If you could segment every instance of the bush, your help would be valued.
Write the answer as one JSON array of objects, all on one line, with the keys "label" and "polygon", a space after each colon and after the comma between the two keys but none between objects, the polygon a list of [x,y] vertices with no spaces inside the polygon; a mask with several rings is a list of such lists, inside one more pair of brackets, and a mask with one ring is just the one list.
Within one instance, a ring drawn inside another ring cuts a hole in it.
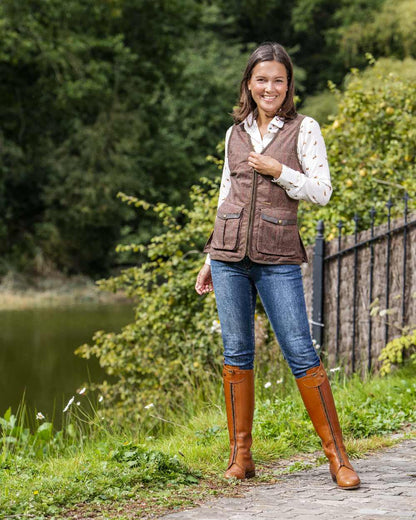
[{"label": "bush", "polygon": [[333,194],[329,205],[322,207],[303,202],[299,209],[302,222],[301,233],[307,243],[311,243],[315,234],[315,226],[318,219],[325,220],[327,241],[337,235],[337,224],[340,219],[345,224],[345,233],[353,233],[353,217],[356,212],[360,216],[359,229],[367,229],[370,224],[369,209],[376,208],[376,225],[386,221],[386,202],[390,196],[394,204],[391,212],[392,216],[403,215],[403,197],[406,190],[411,198],[409,206],[415,209],[416,182],[416,133],[415,129],[416,85],[414,79],[416,75],[416,61],[409,58],[404,62],[388,59],[376,62],[369,56],[372,65],[363,73],[353,70],[347,79],[345,92],[341,94],[332,86],[332,90],[338,97],[338,112],[332,123],[323,128],[333,185]]},{"label": "bush", "polygon": [[120,276],[100,281],[100,287],[109,290],[123,289],[136,300],[135,322],[127,326],[118,334],[99,331],[94,336],[92,345],[82,345],[77,352],[85,358],[95,355],[112,379],[98,386],[106,401],[115,405],[119,413],[128,410],[131,418],[137,421],[144,416],[150,420],[153,407],[173,410],[182,405],[184,393],[202,392],[204,399],[208,398],[205,391],[220,375],[220,337],[213,293],[201,297],[196,294],[194,287],[197,274],[206,257],[201,252],[205,238],[209,235],[216,198],[217,184],[205,179],[200,186],[194,186],[191,190],[191,210],[181,206],[174,208],[162,203],[150,205],[133,197],[120,194],[121,198],[130,205],[155,213],[162,222],[166,230],[163,234],[154,236],[148,246],[133,244],[119,247],[120,251],[130,250],[144,254],[149,259],[143,265],[125,270]]}]

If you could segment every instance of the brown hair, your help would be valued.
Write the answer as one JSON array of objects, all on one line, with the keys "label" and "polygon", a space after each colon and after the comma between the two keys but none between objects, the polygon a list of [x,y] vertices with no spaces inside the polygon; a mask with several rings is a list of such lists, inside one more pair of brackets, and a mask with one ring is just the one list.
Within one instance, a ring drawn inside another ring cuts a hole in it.
[{"label": "brown hair", "polygon": [[286,119],[293,119],[296,115],[296,110],[294,104],[294,89],[293,66],[290,58],[284,47],[275,42],[264,42],[252,53],[249,59],[240,84],[240,97],[239,106],[233,110],[232,115],[236,123],[240,123],[252,112],[257,112],[257,106],[248,88],[248,83],[251,77],[253,69],[259,62],[270,61],[276,61],[284,65],[287,73],[288,87],[285,99],[278,111],[278,115]]}]

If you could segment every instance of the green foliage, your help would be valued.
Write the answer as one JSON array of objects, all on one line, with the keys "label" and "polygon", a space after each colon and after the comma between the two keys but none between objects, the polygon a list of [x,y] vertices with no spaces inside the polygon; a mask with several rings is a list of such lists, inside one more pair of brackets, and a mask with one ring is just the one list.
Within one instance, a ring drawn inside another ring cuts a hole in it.
[{"label": "green foliage", "polygon": [[302,104],[299,111],[315,119],[322,126],[328,124],[328,120],[331,116],[335,116],[337,112],[337,99],[333,92],[327,90],[315,95],[308,96]]},{"label": "green foliage", "polygon": [[[363,74],[353,69],[343,95],[335,90],[339,99],[338,112],[332,124],[323,128],[330,168],[333,187],[333,193],[329,206],[319,207],[302,203],[299,208],[302,219],[302,235],[310,242],[315,233],[314,228],[316,220],[321,219],[326,222],[326,239],[333,239],[337,233],[337,224],[340,219],[345,225],[345,233],[353,233],[353,214],[358,213],[360,219],[359,225],[360,229],[368,229],[370,222],[369,211],[373,206],[376,210],[376,225],[386,221],[385,204],[390,196],[393,202],[392,216],[402,216],[404,204],[403,197],[406,190],[410,194],[410,208],[415,208],[416,150],[415,113],[416,93],[414,78],[416,71],[416,62],[409,58],[405,63],[386,59],[376,63]],[[394,71],[405,67],[412,70],[400,75]]]},{"label": "green foliage", "polygon": [[176,456],[170,456],[159,451],[150,450],[143,446],[135,445],[130,442],[126,442],[118,446],[110,454],[112,459],[131,468],[136,468],[142,476],[141,480],[146,483],[156,482],[161,485],[166,482],[171,483],[197,483],[198,481],[195,474],[191,474],[187,468],[180,462]]},{"label": "green foliage", "polygon": [[71,423],[63,430],[55,431],[51,422],[46,421],[44,422],[38,421],[33,429],[28,423],[25,407],[19,409],[17,415],[12,414],[11,407],[6,411],[3,417],[0,417],[0,468],[8,468],[15,457],[22,457],[40,459],[64,451],[64,446],[67,447],[72,443],[77,441],[74,427]]},{"label": "green foliage", "polygon": [[[414,55],[414,3],[409,0],[373,0],[369,1],[301,0],[290,3],[279,0],[216,0],[209,2],[194,0],[69,0],[64,3],[54,0],[4,0],[0,5],[0,117],[2,121],[0,135],[0,274],[12,269],[47,273],[55,268],[71,273],[106,274],[115,262],[132,263],[130,252],[115,257],[115,243],[147,243],[155,232],[161,232],[160,222],[151,214],[142,210],[137,214],[118,204],[115,195],[120,190],[153,203],[162,200],[171,205],[183,204],[190,186],[204,175],[215,175],[203,159],[215,146],[230,120],[228,114],[238,98],[238,83],[249,51],[262,41],[277,39],[286,46],[294,60],[297,88],[304,98],[320,92],[329,79],[340,85],[349,66],[365,67],[364,52],[370,50],[376,57],[387,55],[401,57]],[[323,123],[334,108],[329,96],[325,94],[306,102],[305,109]]]},{"label": "green foliage", "polygon": [[154,0],[69,1],[64,3],[53,0],[43,2],[6,0],[0,4],[0,112],[2,123],[0,134],[2,153],[0,160],[0,251],[5,263],[0,269],[5,270],[9,262],[19,270],[34,268],[40,263],[70,272],[105,274],[115,259],[114,245],[132,232],[144,243],[154,230],[155,223],[145,214],[137,215],[118,203],[115,196],[121,189],[150,201],[163,200],[172,203],[184,200],[183,193],[203,172],[205,151],[214,147],[229,118],[227,112],[235,100],[237,83],[229,79],[238,76],[243,58],[239,45],[225,44],[212,32],[204,14],[207,9],[195,0]]},{"label": "green foliage", "polygon": [[382,362],[380,369],[380,375],[386,375],[390,373],[394,364],[403,364],[405,357],[409,357],[416,365],[416,329],[408,334],[403,335],[390,341],[382,350],[378,360]]},{"label": "green foliage", "polygon": [[217,184],[203,179],[201,186],[194,186],[190,192],[191,206],[189,210],[184,205],[174,208],[164,203],[152,204],[121,194],[121,198],[130,205],[152,212],[158,216],[165,229],[164,233],[154,236],[148,246],[134,244],[118,247],[121,251],[131,250],[147,256],[148,260],[140,266],[125,270],[120,276],[101,281],[100,286],[108,290],[124,290],[136,299],[135,322],[127,326],[119,333],[107,333],[100,331],[95,334],[92,345],[84,345],[76,351],[84,357],[96,356],[112,379],[98,386],[106,402],[117,405],[114,420],[127,411],[133,420],[150,419],[155,409],[174,410],[182,406],[184,395],[199,392],[203,393],[209,387],[208,382],[219,378],[221,346],[213,293],[201,298],[194,289],[197,274],[205,259],[201,252],[204,240],[209,234],[212,224],[212,217],[217,197]]},{"label": "green foliage", "polygon": [[380,9],[373,11],[372,16],[356,20],[348,26],[341,27],[336,30],[340,39],[339,44],[347,66],[363,64],[361,56],[366,52],[370,52],[377,57],[382,56],[395,57],[401,59],[412,56],[416,57],[416,35],[414,29],[416,25],[416,3],[412,0],[386,0],[380,5]]}]

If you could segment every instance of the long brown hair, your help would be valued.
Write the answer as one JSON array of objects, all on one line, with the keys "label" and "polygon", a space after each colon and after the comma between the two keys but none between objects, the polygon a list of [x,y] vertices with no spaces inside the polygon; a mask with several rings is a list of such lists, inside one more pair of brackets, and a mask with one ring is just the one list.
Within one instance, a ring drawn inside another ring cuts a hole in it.
[{"label": "long brown hair", "polygon": [[239,106],[233,110],[232,115],[236,123],[240,123],[252,112],[257,113],[257,106],[248,88],[248,83],[251,77],[253,69],[259,62],[268,61],[276,61],[284,65],[287,73],[288,87],[285,99],[283,103],[276,114],[283,118],[292,119],[296,116],[296,110],[294,104],[294,89],[293,66],[290,58],[284,47],[275,42],[264,42],[252,53],[249,59],[240,84],[240,97]]}]

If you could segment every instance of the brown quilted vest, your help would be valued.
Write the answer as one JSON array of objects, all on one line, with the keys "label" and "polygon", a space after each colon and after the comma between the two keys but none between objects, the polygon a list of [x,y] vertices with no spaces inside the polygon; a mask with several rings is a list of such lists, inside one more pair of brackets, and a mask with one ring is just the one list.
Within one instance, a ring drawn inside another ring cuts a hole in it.
[{"label": "brown quilted vest", "polygon": [[[298,201],[289,197],[284,189],[271,181],[271,177],[260,174],[248,165],[248,155],[253,149],[250,137],[244,128],[244,123],[234,125],[230,137],[228,147],[228,159],[231,185],[229,193],[218,209],[213,231],[204,248],[204,253],[209,253],[212,259],[232,262],[242,260],[246,255],[253,261],[263,264],[300,264],[308,261],[307,255],[298,231],[297,218]],[[292,120],[287,120],[262,153],[273,157],[286,166],[303,173],[297,154],[297,143],[300,126],[304,116],[299,114]]]}]

